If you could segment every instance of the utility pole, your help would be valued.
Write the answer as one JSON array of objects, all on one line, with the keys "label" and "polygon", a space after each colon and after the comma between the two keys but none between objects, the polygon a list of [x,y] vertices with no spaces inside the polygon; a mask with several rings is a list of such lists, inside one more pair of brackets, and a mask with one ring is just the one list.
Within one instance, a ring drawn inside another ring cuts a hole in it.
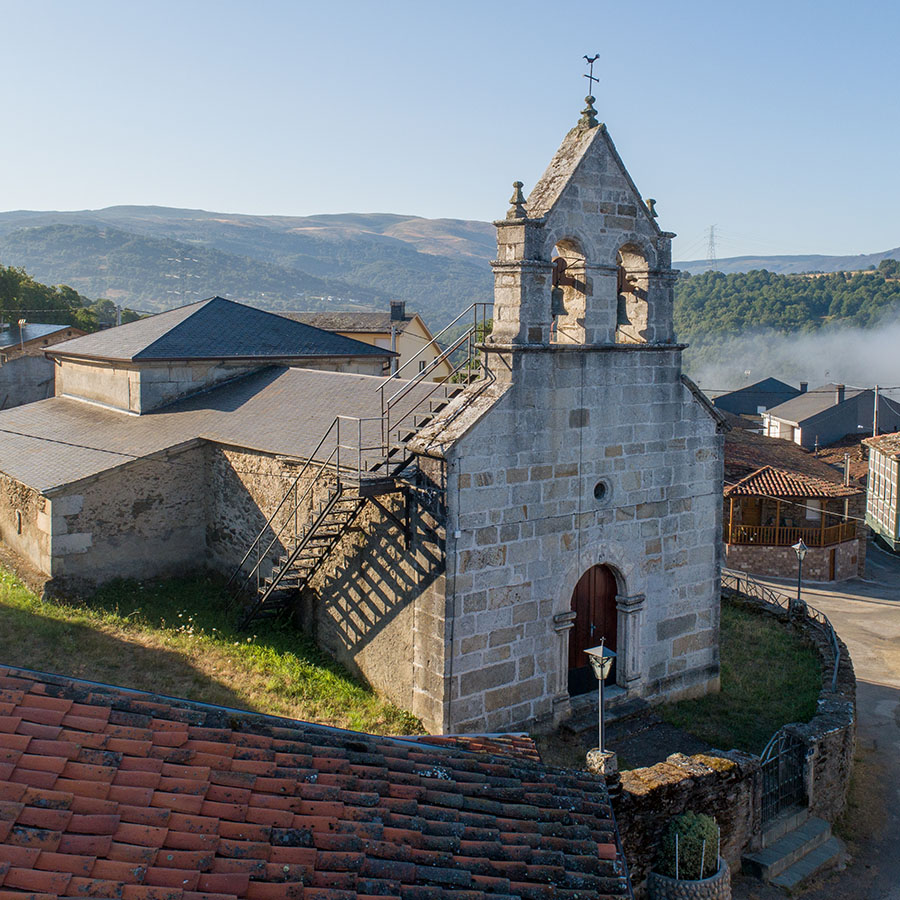
[{"label": "utility pole", "polygon": [[876,384],[874,388],[873,417],[873,437],[877,437],[878,433],[878,410],[879,386]]}]

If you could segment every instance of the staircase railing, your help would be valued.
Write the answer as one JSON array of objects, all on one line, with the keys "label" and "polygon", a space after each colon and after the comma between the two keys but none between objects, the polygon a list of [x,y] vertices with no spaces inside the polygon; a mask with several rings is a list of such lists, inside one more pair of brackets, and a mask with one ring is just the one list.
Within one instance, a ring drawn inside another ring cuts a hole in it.
[{"label": "staircase railing", "polygon": [[[302,534],[298,514],[308,500],[313,503],[316,489],[328,483],[328,495],[340,489],[343,481],[351,481],[358,484],[365,474],[368,455],[374,452],[378,461],[384,457],[385,447],[381,441],[374,444],[366,442],[363,437],[365,423],[373,423],[373,431],[379,430],[380,417],[353,417],[338,415],[334,419],[276,507],[247,550],[226,585],[226,590],[231,590],[234,596],[247,589],[254,579],[257,592],[261,589],[264,564],[276,546],[295,547]],[[286,506],[290,509],[279,526],[275,523]],[[349,429],[351,438],[355,432],[356,440],[348,442],[341,434],[346,435]],[[310,480],[301,494],[301,485],[306,477]],[[252,558],[253,564],[247,571],[246,566]],[[269,534],[268,543],[264,543]]]},{"label": "staircase railing", "polygon": [[[226,585],[232,602],[253,586],[257,597],[256,609],[270,596],[290,569],[298,555],[315,537],[315,531],[342,495],[346,483],[361,484],[366,476],[395,477],[409,462],[409,455],[395,456],[397,449],[419,430],[418,416],[432,416],[437,412],[431,405],[434,394],[443,390],[442,402],[448,402],[456,385],[459,390],[476,378],[479,367],[489,376],[486,359],[477,367],[478,345],[487,332],[489,303],[476,303],[464,311],[435,336],[436,341],[470,315],[471,323],[459,336],[452,338],[439,355],[408,379],[401,379],[401,373],[415,361],[416,356],[379,385],[381,415],[368,417],[336,416],[245,553]],[[307,504],[314,508],[318,493],[322,501],[317,515],[301,519],[300,512]],[[442,381],[427,380],[446,362],[449,366],[451,375]]]},{"label": "staircase railing", "polygon": [[[466,376],[462,383],[474,380],[473,367],[479,354],[477,347],[488,332],[489,310],[493,308],[493,302],[480,302],[473,304],[457,316],[432,339],[436,343],[461,322],[471,317],[471,323],[460,336],[451,339],[441,353],[419,371],[414,373],[398,388],[394,390],[393,380],[402,378],[401,373],[417,361],[417,356],[412,357],[377,388],[380,394],[383,425],[383,439],[388,446],[392,432],[400,427],[421,403],[429,399],[433,394],[462,373]],[[430,379],[434,372],[442,367],[445,362],[450,365],[451,373],[445,380],[429,382],[434,385],[424,396],[417,390],[415,394],[416,402],[412,410],[394,411],[399,404],[425,381]],[[485,375],[487,370],[487,361],[485,357],[482,364]],[[465,346],[464,353],[458,353]]]}]

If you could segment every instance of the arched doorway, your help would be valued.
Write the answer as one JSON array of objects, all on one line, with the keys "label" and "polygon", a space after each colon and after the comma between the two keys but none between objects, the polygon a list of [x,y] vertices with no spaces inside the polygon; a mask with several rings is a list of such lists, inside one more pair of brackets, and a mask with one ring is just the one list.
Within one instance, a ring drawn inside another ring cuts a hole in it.
[{"label": "arched doorway", "polygon": [[[616,579],[612,570],[606,565],[595,565],[582,575],[573,592],[571,608],[575,613],[573,626],[569,633],[569,662],[568,693],[572,696],[596,690],[597,682],[584,650],[599,644],[602,637],[607,648],[615,651],[617,647],[617,617],[616,598],[618,591]],[[615,662],[606,683],[615,684]]]}]

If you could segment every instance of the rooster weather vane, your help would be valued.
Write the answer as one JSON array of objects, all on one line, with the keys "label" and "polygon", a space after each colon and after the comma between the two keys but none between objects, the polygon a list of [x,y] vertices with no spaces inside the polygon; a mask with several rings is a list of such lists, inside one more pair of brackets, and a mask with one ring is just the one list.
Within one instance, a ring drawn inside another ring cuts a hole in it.
[{"label": "rooster weather vane", "polygon": [[593,77],[593,65],[599,58],[599,54],[595,54],[592,58],[584,54],[583,58],[589,66],[589,73],[582,76],[589,79],[589,89],[588,94],[593,95],[593,82],[599,82],[599,78]]}]

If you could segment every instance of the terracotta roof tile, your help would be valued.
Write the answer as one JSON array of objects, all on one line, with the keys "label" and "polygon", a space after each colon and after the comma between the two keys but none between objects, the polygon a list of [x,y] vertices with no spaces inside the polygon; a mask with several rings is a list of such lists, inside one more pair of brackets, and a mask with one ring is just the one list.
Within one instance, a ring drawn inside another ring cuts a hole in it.
[{"label": "terracotta roof tile", "polygon": [[0,767],[0,860],[9,860],[15,891],[128,900],[245,900],[296,897],[322,900],[390,896],[411,900],[477,900],[514,895],[544,900],[587,894],[599,898],[629,896],[629,888],[603,783],[586,774],[545,770],[525,736],[412,740],[377,737],[193,704],[16,670],[0,670]]},{"label": "terracotta roof tile", "polygon": [[833,497],[849,497],[859,494],[859,488],[852,486],[846,486],[842,483],[769,466],[765,466],[745,477],[738,482],[725,488],[724,492],[725,496],[751,495],[763,495],[773,497],[791,497],[810,498]]}]

